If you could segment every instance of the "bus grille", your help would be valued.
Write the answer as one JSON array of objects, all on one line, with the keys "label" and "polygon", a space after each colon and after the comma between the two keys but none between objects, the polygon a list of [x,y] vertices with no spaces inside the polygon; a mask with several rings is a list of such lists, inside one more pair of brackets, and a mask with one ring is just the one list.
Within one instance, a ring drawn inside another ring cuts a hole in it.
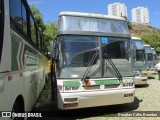
[{"label": "bus grille", "polygon": [[84,86],[82,87],[86,90],[89,90],[100,89],[100,85],[92,85],[90,86]]},{"label": "bus grille", "polygon": [[114,84],[112,85],[105,85],[105,89],[110,88],[117,88],[121,85],[119,84]]}]

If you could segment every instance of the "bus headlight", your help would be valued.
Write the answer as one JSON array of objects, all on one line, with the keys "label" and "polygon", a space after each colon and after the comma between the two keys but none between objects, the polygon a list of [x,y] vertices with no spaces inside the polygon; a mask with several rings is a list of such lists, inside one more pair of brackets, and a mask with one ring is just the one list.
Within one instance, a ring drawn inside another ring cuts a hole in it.
[{"label": "bus headlight", "polygon": [[123,87],[126,87],[133,86],[133,83],[123,83]]},{"label": "bus headlight", "polygon": [[65,87],[65,91],[67,91],[71,90],[71,87]]},{"label": "bus headlight", "polygon": [[127,87],[132,86],[134,85],[134,81],[133,78],[124,78],[122,81],[123,87]]},{"label": "bus headlight", "polygon": [[141,77],[148,77],[147,73],[141,73]]},{"label": "bus headlight", "polygon": [[139,71],[134,71],[134,75],[136,76],[138,76],[142,73]]},{"label": "bus headlight", "polygon": [[72,89],[72,91],[80,89],[79,88],[79,86],[68,86],[63,88],[65,88],[65,91],[71,91]]},{"label": "bus headlight", "polygon": [[74,86],[73,85],[72,90],[78,90],[79,87],[78,86]]}]

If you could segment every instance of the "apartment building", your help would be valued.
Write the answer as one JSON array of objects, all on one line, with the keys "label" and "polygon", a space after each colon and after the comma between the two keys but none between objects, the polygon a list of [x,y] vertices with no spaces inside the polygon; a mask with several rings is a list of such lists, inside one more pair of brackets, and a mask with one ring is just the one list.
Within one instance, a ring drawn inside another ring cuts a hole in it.
[{"label": "apartment building", "polygon": [[133,8],[132,11],[132,22],[134,22],[148,24],[150,23],[149,16],[149,11],[147,7],[136,7],[138,8]]},{"label": "apartment building", "polygon": [[117,16],[126,16],[127,18],[127,6],[123,3],[112,3],[114,4],[109,4],[108,7],[108,15]]}]

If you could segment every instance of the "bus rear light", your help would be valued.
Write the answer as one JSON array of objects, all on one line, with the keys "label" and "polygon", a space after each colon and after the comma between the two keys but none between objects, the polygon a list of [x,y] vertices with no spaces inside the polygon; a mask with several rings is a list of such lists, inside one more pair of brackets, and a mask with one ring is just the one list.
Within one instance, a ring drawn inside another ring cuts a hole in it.
[{"label": "bus rear light", "polygon": [[69,107],[74,107],[78,106],[78,105],[77,101],[75,104],[75,102],[73,103],[64,103],[63,106],[64,108]]}]

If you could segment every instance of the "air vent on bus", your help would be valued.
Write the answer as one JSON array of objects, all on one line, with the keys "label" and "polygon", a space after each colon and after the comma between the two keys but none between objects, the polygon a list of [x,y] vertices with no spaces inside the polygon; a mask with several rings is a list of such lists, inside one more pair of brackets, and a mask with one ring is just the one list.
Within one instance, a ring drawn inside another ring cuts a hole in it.
[{"label": "air vent on bus", "polygon": [[119,84],[113,84],[111,85],[105,85],[105,89],[110,88],[117,88],[121,85]]},{"label": "air vent on bus", "polygon": [[82,87],[86,90],[89,90],[100,89],[100,85],[92,85],[90,86],[84,86]]}]

